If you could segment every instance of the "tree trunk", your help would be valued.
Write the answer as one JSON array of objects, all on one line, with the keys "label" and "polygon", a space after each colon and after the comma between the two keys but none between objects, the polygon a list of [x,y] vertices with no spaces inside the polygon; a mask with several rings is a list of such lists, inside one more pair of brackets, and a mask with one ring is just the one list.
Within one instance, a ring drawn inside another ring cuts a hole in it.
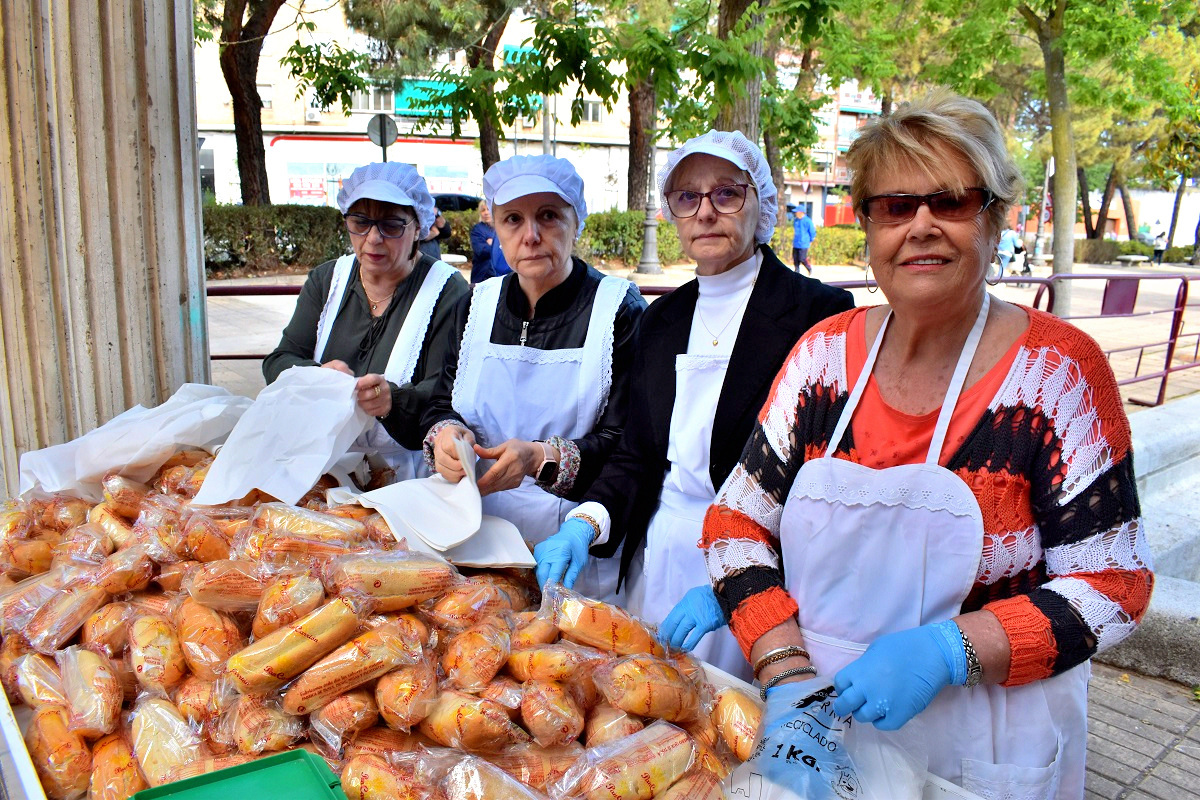
[{"label": "tree trunk", "polygon": [[250,4],[250,16],[243,22],[247,5],[246,0],[226,0],[222,22],[219,61],[231,98],[242,203],[249,206],[270,205],[270,201],[261,118],[262,101],[257,89],[257,75],[263,39],[268,32],[275,16],[286,0],[254,0]]},{"label": "tree trunk", "polygon": [[1187,174],[1181,174],[1179,184],[1175,196],[1171,220],[1168,234],[1167,247],[1172,247],[1182,201],[1187,181]]},{"label": "tree trunk", "polygon": [[1191,261],[1192,265],[1196,266],[1200,265],[1200,219],[1198,219],[1194,235],[1193,255]]},{"label": "tree trunk", "polygon": [[1138,230],[1133,208],[1132,201],[1126,187],[1124,178],[1121,178],[1118,184],[1128,228],[1128,237],[1131,241],[1136,240],[1137,229]]},{"label": "tree trunk", "polygon": [[656,109],[656,98],[652,78],[648,76],[630,86],[629,93],[630,122],[629,129],[629,160],[627,176],[627,209],[631,211],[645,209],[650,183],[650,171],[654,144],[651,140],[650,129]]},{"label": "tree trunk", "polygon": [[[760,75],[737,89],[730,104],[718,109],[715,127],[720,130],[740,130],[751,142],[758,142],[760,135],[760,108],[762,81]],[[728,38],[751,5],[751,0],[721,0],[718,11],[718,38],[724,40]],[[752,56],[761,58],[763,51],[763,37],[756,37],[749,50]],[[761,20],[761,15],[756,15],[755,22]]]},{"label": "tree trunk", "polygon": [[777,137],[772,131],[763,130],[763,141],[764,155],[768,163],[772,180],[775,184],[777,192],[777,231],[783,231],[787,225],[787,205],[790,195],[786,187],[784,171],[781,163],[780,150]]},{"label": "tree trunk", "polygon": [[1117,175],[1117,168],[1115,162],[1110,170],[1102,197],[1098,212],[1096,225],[1099,231],[1098,238],[1103,238],[1108,231],[1107,221],[1110,204],[1115,191],[1115,187]]},{"label": "tree trunk", "polygon": [[1093,224],[1090,205],[1089,189],[1087,184],[1086,173],[1082,167],[1077,167],[1077,176],[1079,187],[1079,192],[1082,204],[1082,216],[1085,228],[1085,236],[1088,240],[1101,238],[1097,233],[1098,229],[1103,230],[1103,221],[1098,219],[1097,224]]},{"label": "tree trunk", "polygon": [[[487,110],[477,103],[471,114],[476,121],[479,129],[479,141],[483,171],[485,172],[500,159],[499,143],[500,139],[500,130],[499,121]],[[507,11],[493,24],[489,26],[486,34],[480,46],[468,49],[468,66],[473,70],[480,67],[490,70],[494,68],[495,53],[505,29],[511,12]],[[494,82],[487,86],[486,90],[494,89]],[[544,107],[543,114],[548,113],[548,109]]]}]

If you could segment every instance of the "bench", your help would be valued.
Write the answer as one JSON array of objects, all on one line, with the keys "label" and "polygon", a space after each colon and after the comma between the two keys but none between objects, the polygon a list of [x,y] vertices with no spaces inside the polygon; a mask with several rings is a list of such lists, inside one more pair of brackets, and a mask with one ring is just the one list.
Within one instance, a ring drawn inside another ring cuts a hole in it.
[{"label": "bench", "polygon": [[1150,261],[1150,258],[1143,255],[1130,254],[1126,255],[1121,255],[1117,257],[1116,261],[1128,264],[1132,264],[1146,262]]}]

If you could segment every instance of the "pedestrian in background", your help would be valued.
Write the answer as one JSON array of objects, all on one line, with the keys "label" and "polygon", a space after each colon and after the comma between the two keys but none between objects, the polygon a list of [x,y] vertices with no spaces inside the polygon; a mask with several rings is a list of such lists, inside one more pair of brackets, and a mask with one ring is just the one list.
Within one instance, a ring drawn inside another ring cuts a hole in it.
[{"label": "pedestrian in background", "polygon": [[486,202],[481,202],[479,206],[480,221],[471,228],[470,237],[473,254],[473,262],[470,283],[475,284],[492,277],[501,276],[511,272],[496,237],[490,210]]},{"label": "pedestrian in background", "polygon": [[1156,264],[1162,265],[1165,251],[1167,245],[1167,241],[1168,237],[1166,231],[1160,231],[1156,236],[1154,240],[1154,258]]},{"label": "pedestrian in background", "polygon": [[807,215],[802,206],[796,210],[793,222],[794,237],[793,242],[793,256],[794,268],[797,273],[802,263],[808,274],[812,275],[812,267],[808,257],[809,250],[816,237],[816,230],[813,222]]}]

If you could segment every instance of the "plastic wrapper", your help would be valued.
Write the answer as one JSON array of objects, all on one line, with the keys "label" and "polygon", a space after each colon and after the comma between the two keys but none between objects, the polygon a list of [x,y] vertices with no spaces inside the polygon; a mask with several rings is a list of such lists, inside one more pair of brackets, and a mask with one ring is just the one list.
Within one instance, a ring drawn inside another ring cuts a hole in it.
[{"label": "plastic wrapper", "polygon": [[114,732],[96,741],[92,748],[92,769],[88,792],[89,800],[125,800],[140,791],[149,788],[131,747],[122,734]]},{"label": "plastic wrapper", "polygon": [[108,601],[107,591],[99,587],[79,585],[56,594],[34,616],[25,630],[26,637],[34,648],[40,652],[51,654],[62,647],[75,636],[89,616]]},{"label": "plastic wrapper", "polygon": [[63,564],[100,565],[113,551],[113,544],[104,531],[98,526],[92,523],[85,523],[70,530],[54,549],[53,564]]},{"label": "plastic wrapper", "polygon": [[600,703],[590,710],[586,720],[584,740],[587,747],[592,748],[633,735],[645,727],[641,719],[606,703]]},{"label": "plastic wrapper", "polygon": [[120,549],[126,547],[134,541],[132,524],[114,510],[107,502],[96,505],[89,513],[88,521],[97,525],[105,531],[114,549]]},{"label": "plastic wrapper", "polygon": [[59,705],[65,708],[68,704],[57,665],[53,659],[39,653],[29,653],[17,659],[14,669],[17,692],[22,702],[35,709],[45,705]]},{"label": "plastic wrapper", "polygon": [[277,699],[243,695],[226,717],[226,723],[230,726],[227,737],[235,743],[239,752],[246,755],[255,755],[265,752],[274,752],[286,749],[304,734],[304,723],[301,718],[287,713],[280,708]]},{"label": "plastic wrapper", "polygon": [[282,686],[350,639],[357,629],[359,620],[354,608],[346,599],[336,598],[293,624],[279,629],[231,656],[227,663],[227,672],[240,692],[253,694],[261,694]]},{"label": "plastic wrapper", "polygon": [[348,555],[330,563],[326,572],[326,585],[331,592],[346,596],[359,595],[371,598],[375,609],[380,612],[399,611],[443,594],[450,586],[456,574],[455,569],[447,563],[431,556],[401,551],[392,552]]},{"label": "plastic wrapper", "polygon": [[695,759],[695,747],[689,736],[681,729],[666,722],[658,721],[632,736],[587,751],[586,756],[570,768],[561,780],[551,785],[549,793],[556,800],[568,797],[582,797],[588,800],[648,800],[665,791],[689,770]]},{"label": "plastic wrapper", "polygon": [[[281,566],[321,566],[341,557],[359,552],[361,548],[360,543],[267,530],[257,542],[257,559],[266,564]],[[249,551],[235,547],[235,554],[242,558],[251,558]]]},{"label": "plastic wrapper", "polygon": [[381,715],[390,727],[400,730],[407,730],[424,719],[434,706],[438,695],[437,676],[433,663],[425,658],[415,664],[398,668],[381,677],[375,686],[375,699]]},{"label": "plastic wrapper", "polygon": [[512,645],[513,650],[528,648],[544,644],[550,644],[557,641],[559,637],[559,631],[552,621],[538,616],[537,612],[527,611],[516,614],[517,622],[517,629],[513,636]]},{"label": "plastic wrapper", "polygon": [[0,648],[0,682],[2,682],[5,694],[11,705],[18,702],[22,699],[17,686],[16,662],[23,656],[34,651],[27,641],[21,634],[12,633],[5,637]]},{"label": "plastic wrapper", "polygon": [[382,515],[374,513],[362,520],[365,530],[365,536],[366,540],[386,550],[399,549],[405,549]]},{"label": "plastic wrapper", "polygon": [[613,605],[590,599],[556,584],[548,587],[543,598],[541,614],[547,615],[565,637],[573,641],[622,655],[648,653],[659,656],[665,655],[664,649],[643,625],[625,611]]},{"label": "plastic wrapper", "polygon": [[271,532],[301,536],[313,539],[356,545],[361,543],[365,534],[365,527],[360,521],[343,516],[327,514],[282,503],[265,503],[258,506],[252,520],[252,526]]},{"label": "plastic wrapper", "polygon": [[135,539],[145,547],[146,551],[157,564],[170,564],[185,558],[185,545],[181,515],[182,509],[178,500],[169,495],[154,494],[147,497],[143,502],[142,507],[133,527]]},{"label": "plastic wrapper", "polygon": [[33,525],[33,512],[27,505],[19,501],[10,500],[0,504],[0,540],[17,539],[26,538]]},{"label": "plastic wrapper", "polygon": [[341,774],[341,788],[348,800],[425,800],[430,797],[427,780],[420,770],[413,767],[411,759],[404,759],[397,763],[395,759],[386,759],[380,755],[365,753],[348,758]]},{"label": "plastic wrapper", "polygon": [[0,539],[0,570],[17,579],[43,573],[50,569],[54,556],[54,543],[45,539],[7,539]]},{"label": "plastic wrapper", "polygon": [[253,636],[261,638],[285,625],[292,623],[318,608],[324,601],[325,597],[323,585],[319,579],[309,573],[281,574],[267,583],[260,599],[252,626]]},{"label": "plastic wrapper", "polygon": [[697,767],[693,767],[664,793],[657,795],[658,800],[727,800],[721,785],[722,778],[708,770]]},{"label": "plastic wrapper", "polygon": [[206,758],[174,768],[167,774],[166,783],[172,783],[248,763],[255,760],[255,756],[239,754],[230,754],[210,758]]},{"label": "plastic wrapper", "polygon": [[151,490],[149,486],[116,474],[111,474],[104,477],[101,482],[103,488],[104,502],[117,514],[129,520],[135,520],[139,514],[142,503]]},{"label": "plastic wrapper", "polygon": [[201,741],[198,735],[189,725],[177,708],[169,700],[153,697],[143,697],[136,705],[131,718],[130,735],[132,747],[145,778],[151,786],[159,786],[166,782],[171,771],[180,766],[194,762],[203,756]]},{"label": "plastic wrapper", "polygon": [[700,696],[696,685],[666,661],[647,655],[631,655],[600,666],[592,674],[597,687],[611,705],[633,714],[676,722],[681,722],[695,719],[700,711]]},{"label": "plastic wrapper", "polygon": [[153,580],[164,592],[176,593],[180,591],[184,580],[199,567],[200,562],[192,560],[185,560],[170,564],[163,565]]},{"label": "plastic wrapper", "polygon": [[359,733],[344,747],[347,760],[357,755],[369,754],[386,757],[415,750],[419,745],[430,744],[436,746],[432,741],[422,735],[376,726]]},{"label": "plastic wrapper", "polygon": [[74,645],[58,653],[56,659],[69,712],[69,728],[89,740],[97,739],[116,730],[124,698],[124,692],[116,672],[108,658]]},{"label": "plastic wrapper", "polygon": [[175,598],[153,591],[134,592],[128,596],[128,601],[138,614],[153,615],[168,618],[172,617],[176,605]]},{"label": "plastic wrapper", "polygon": [[135,618],[130,625],[130,651],[131,661],[139,683],[145,688],[166,694],[181,683],[187,673],[187,666],[178,634],[174,626],[168,619],[153,615],[143,615]]},{"label": "plastic wrapper", "polygon": [[44,527],[63,533],[85,523],[92,506],[88,501],[70,495],[56,494],[45,501],[38,516],[38,522]]},{"label": "plastic wrapper", "polygon": [[533,736],[536,743],[544,747],[561,746],[576,740],[583,731],[585,723],[584,712],[564,685],[555,681],[531,681],[525,684],[521,707],[522,717],[526,730]]},{"label": "plastic wrapper", "polygon": [[529,735],[519,727],[513,724],[504,708],[493,702],[471,695],[453,690],[442,690],[429,714],[419,723],[419,731],[440,745],[471,751],[497,751],[511,745],[531,740]]},{"label": "plastic wrapper", "polygon": [[544,747],[534,744],[519,744],[498,753],[486,755],[487,760],[512,776],[522,783],[540,790],[559,780],[576,761],[584,754],[584,748],[574,742],[567,745],[555,747]]},{"label": "plastic wrapper", "polygon": [[91,772],[91,751],[81,735],[69,730],[67,711],[65,707],[58,705],[48,705],[36,709],[25,731],[25,742],[43,789],[50,800],[68,800],[82,796],[88,789]]},{"label": "plastic wrapper", "polygon": [[496,676],[508,660],[511,640],[511,631],[504,619],[496,617],[476,624],[451,638],[447,643],[441,659],[442,669],[450,686],[470,692],[480,691]]},{"label": "plastic wrapper", "polygon": [[459,759],[446,773],[439,784],[440,795],[447,800],[546,800],[546,795],[521,783],[505,771],[481,758],[466,756]]},{"label": "plastic wrapper", "polygon": [[479,696],[497,703],[508,711],[510,718],[515,720],[520,717],[521,709],[521,703],[524,693],[524,688],[511,677],[504,675],[499,675],[479,692]]},{"label": "plastic wrapper", "polygon": [[717,693],[711,718],[726,745],[739,761],[746,761],[751,754],[762,718],[762,708],[757,699],[734,687],[728,687]]},{"label": "plastic wrapper", "polygon": [[439,596],[422,604],[422,612],[437,625],[453,630],[461,630],[505,611],[512,611],[510,597],[502,588],[491,582],[477,578],[462,578]]},{"label": "plastic wrapper", "polygon": [[230,612],[252,612],[256,610],[265,588],[265,583],[259,574],[258,563],[248,560],[227,560],[205,563],[186,581],[183,588],[196,602],[213,609]]},{"label": "plastic wrapper", "polygon": [[199,511],[193,511],[184,522],[183,531],[183,547],[186,554],[197,561],[210,562],[230,559],[232,539],[226,528],[222,526],[207,513]]},{"label": "plastic wrapper", "polygon": [[394,621],[409,636],[428,648],[434,648],[437,644],[437,638],[432,630],[415,614],[407,613],[384,615],[378,618],[385,621]]},{"label": "plastic wrapper", "polygon": [[[530,608],[539,596],[535,580],[531,575],[532,571],[503,570],[483,572],[472,577],[490,583],[502,591],[507,599],[506,605],[514,612],[518,613],[523,612]],[[521,577],[521,573],[531,573],[527,580]]]},{"label": "plastic wrapper", "polygon": [[554,644],[539,645],[521,650],[513,650],[508,659],[507,665],[509,673],[519,681],[536,680],[566,681],[577,675],[584,668],[590,669],[611,658],[608,654],[594,648],[567,642]]},{"label": "plastic wrapper", "polygon": [[702,664],[693,654],[682,651],[670,650],[665,659],[683,675],[701,687],[705,684],[707,677]]},{"label": "plastic wrapper", "polygon": [[187,677],[180,685],[174,694],[174,701],[181,714],[196,728],[202,731],[210,731],[238,700],[239,696],[227,680],[221,679],[214,681],[204,679],[193,675]]},{"label": "plastic wrapper", "polygon": [[175,611],[174,619],[183,656],[192,673],[208,680],[214,680],[222,673],[229,658],[243,648],[246,644],[235,621],[224,613],[200,604],[186,596]]},{"label": "plastic wrapper", "polygon": [[372,692],[365,689],[357,689],[335,698],[318,710],[310,715],[309,722],[310,732],[313,738],[323,743],[330,751],[340,753],[344,740],[375,725],[379,718],[379,710]]},{"label": "plastic wrapper", "polygon": [[393,622],[367,631],[338,648],[305,671],[288,690],[283,701],[283,708],[290,713],[305,714],[313,712],[340,695],[387,673],[399,666],[417,664],[423,657],[420,643],[410,638]]},{"label": "plastic wrapper", "polygon": [[147,587],[154,574],[155,568],[154,562],[147,553],[144,546],[138,543],[116,551],[107,557],[101,565],[98,576],[98,586],[113,595],[139,591]]},{"label": "plastic wrapper", "polygon": [[0,625],[6,635],[14,631],[24,631],[38,611],[63,589],[71,571],[65,568],[59,568],[23,580],[0,594]]}]

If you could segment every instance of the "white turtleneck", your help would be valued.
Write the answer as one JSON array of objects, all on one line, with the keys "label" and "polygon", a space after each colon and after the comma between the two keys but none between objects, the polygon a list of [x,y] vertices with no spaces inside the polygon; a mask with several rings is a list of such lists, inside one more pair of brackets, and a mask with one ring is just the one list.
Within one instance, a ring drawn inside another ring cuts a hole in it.
[{"label": "white turtleneck", "polygon": [[[761,264],[762,256],[757,250],[750,258],[721,273],[714,275],[697,275],[699,294],[693,316],[687,352],[694,355],[730,355],[732,351],[746,306]],[[714,338],[719,342],[713,346]]]}]

